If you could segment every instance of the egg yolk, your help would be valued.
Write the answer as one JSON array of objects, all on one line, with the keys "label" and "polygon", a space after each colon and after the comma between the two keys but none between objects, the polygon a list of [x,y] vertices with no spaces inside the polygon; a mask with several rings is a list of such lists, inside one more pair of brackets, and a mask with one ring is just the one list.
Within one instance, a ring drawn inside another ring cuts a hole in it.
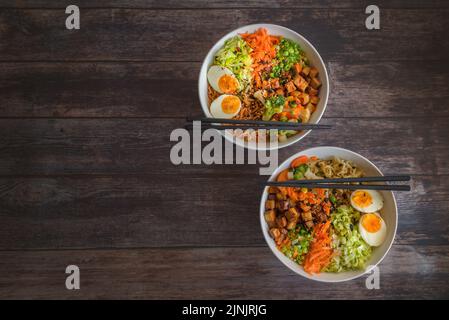
[{"label": "egg yolk", "polygon": [[218,85],[221,91],[225,93],[235,93],[237,90],[238,86],[238,82],[233,76],[229,75],[224,75],[219,78]]},{"label": "egg yolk", "polygon": [[240,105],[240,100],[238,97],[234,96],[228,96],[224,98],[221,105],[222,107],[223,112],[227,114],[233,114],[237,112],[238,112]]},{"label": "egg yolk", "polygon": [[361,219],[362,219],[361,223],[364,229],[369,232],[372,233],[374,233],[380,230],[381,226],[381,219],[375,214],[369,213],[371,214],[367,214],[363,215]]},{"label": "egg yolk", "polygon": [[373,200],[370,194],[364,191],[359,190],[359,191],[354,192],[352,199],[353,202],[360,207],[364,208],[372,204],[373,202]]}]

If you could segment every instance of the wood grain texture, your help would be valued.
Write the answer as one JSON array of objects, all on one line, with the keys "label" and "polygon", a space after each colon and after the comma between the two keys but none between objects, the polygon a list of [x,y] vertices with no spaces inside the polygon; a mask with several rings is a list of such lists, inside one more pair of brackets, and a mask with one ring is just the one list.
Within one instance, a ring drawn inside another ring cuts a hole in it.
[{"label": "wood grain texture", "polygon": [[[188,246],[203,247],[226,246],[266,246],[260,230],[259,205],[264,177],[257,176],[256,170],[237,176],[210,175],[206,174],[189,176],[184,174],[181,182],[171,175],[149,175],[142,177],[92,177],[18,178],[0,179],[0,202],[2,206],[0,213],[0,250],[39,249],[125,248],[130,247],[184,247]],[[449,184],[447,177],[415,176],[412,183],[413,191],[409,193],[396,193],[399,210],[399,225],[395,243],[420,246],[429,245],[444,245],[448,243],[449,221],[446,208],[449,204]],[[429,214],[433,216],[429,224]]]},{"label": "wood grain texture", "polygon": [[90,60],[175,61],[202,61],[208,51],[219,38],[239,26],[266,21],[285,26],[298,31],[313,43],[326,61],[350,59],[354,61],[429,60],[447,59],[449,52],[449,42],[445,32],[449,27],[448,9],[441,8],[416,11],[407,9],[385,9],[382,13],[382,29],[373,31],[367,30],[364,26],[366,15],[362,9],[306,9],[293,12],[288,9],[251,9],[179,10],[83,9],[82,28],[76,31],[64,29],[65,13],[58,10],[46,9],[35,10],[25,9],[3,9],[0,13],[0,36],[8,45],[0,45],[0,61],[43,60]]},{"label": "wood grain texture", "polygon": [[[380,267],[381,288],[377,290],[366,290],[364,277],[345,283],[330,284],[314,282],[298,276],[281,264],[273,255],[268,248],[219,248],[183,249],[96,250],[13,252],[0,252],[0,271],[8,271],[8,277],[0,278],[0,288],[4,288],[3,298],[44,298],[73,299],[88,298],[183,299],[266,299],[374,299],[384,298],[395,299],[419,298],[423,299],[436,298],[441,299],[449,297],[448,257],[449,246],[434,246],[420,247],[399,245],[393,247],[390,253]],[[81,290],[69,291],[65,289],[65,266],[77,263],[81,271]]]},{"label": "wood grain texture", "polygon": [[[327,0],[252,0],[248,1],[230,0],[191,0],[187,1],[181,0],[135,0],[131,1],[127,0],[112,0],[108,1],[100,0],[77,0],[77,5],[81,8],[136,8],[159,9],[168,8],[177,9],[182,8],[199,9],[238,8],[271,8],[275,9],[284,8],[294,8],[298,9],[309,8],[365,8],[371,3],[370,1],[350,0],[331,1]],[[3,0],[0,6],[6,8],[64,8],[74,2],[67,0]],[[440,0],[420,1],[418,0],[410,0],[406,3],[408,8],[448,8],[448,1]],[[375,3],[381,8],[403,8],[405,1],[397,0],[379,0]]]},{"label": "wood grain texture", "polygon": [[[186,115],[198,115],[202,113],[198,97],[197,79],[201,63],[194,62],[160,63],[153,62],[137,63],[109,63],[105,62],[79,63],[57,63],[0,63],[2,74],[0,81],[0,117],[138,117],[182,117]],[[417,63],[413,61],[363,63],[331,62],[327,63],[331,86],[329,101],[325,117],[410,117],[449,116],[449,65],[445,63]],[[425,75],[425,81],[416,81]]]},{"label": "wood grain texture", "polygon": [[[158,173],[176,176],[185,173],[203,173],[211,176],[215,173],[240,173],[248,170],[243,166],[172,165],[170,161],[170,149],[176,142],[170,142],[170,133],[173,129],[183,127],[185,119],[2,119],[0,123],[0,146],[2,153],[0,160],[0,175],[9,176],[13,175],[62,174],[137,174]],[[371,118],[340,118],[324,119],[322,123],[334,125],[332,131],[314,131],[303,141],[279,152],[279,158],[281,162],[293,153],[308,147],[327,145],[337,146],[355,150],[363,155],[369,155],[370,159],[387,173],[400,172],[404,174],[448,174],[447,157],[449,146],[447,142],[449,117],[442,117],[423,122],[420,118]],[[368,137],[365,133],[375,131]]]},{"label": "wood grain texture", "polygon": [[[0,235],[0,298],[116,298],[335,299],[449,299],[449,190],[447,159],[449,155],[449,37],[449,1],[376,1],[381,10],[381,30],[369,31],[364,27],[366,1],[311,1],[281,0],[235,1],[77,0],[81,10],[81,31],[69,31],[64,28],[66,1],[39,0],[17,1],[3,0],[0,4]],[[260,231],[258,207],[264,176],[260,176],[257,165],[171,165],[170,158],[170,130],[183,126],[185,115],[201,115],[197,94],[197,78],[201,62],[210,48],[221,36],[240,26],[262,21],[283,25],[299,32],[312,42],[324,59],[330,76],[331,96],[322,123],[334,125],[332,132],[313,132],[301,142],[280,151],[279,161],[304,148],[331,145],[351,149],[370,159],[386,174],[400,173],[413,175],[411,193],[396,193],[399,211],[399,223],[395,243],[381,266],[381,290],[366,290],[364,278],[335,285],[318,283],[301,278],[284,267],[268,249]],[[81,269],[81,291],[74,292],[65,289],[65,266],[76,263]]]}]

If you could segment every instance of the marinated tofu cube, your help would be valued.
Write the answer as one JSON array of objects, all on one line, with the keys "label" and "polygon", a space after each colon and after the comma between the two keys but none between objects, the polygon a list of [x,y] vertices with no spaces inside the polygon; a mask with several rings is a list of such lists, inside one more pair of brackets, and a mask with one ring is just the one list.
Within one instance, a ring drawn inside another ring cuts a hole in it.
[{"label": "marinated tofu cube", "polygon": [[285,216],[281,216],[276,218],[276,225],[280,228],[285,228],[287,225],[287,218],[286,220]]},{"label": "marinated tofu cube", "polygon": [[316,105],[316,103],[317,105],[319,101],[319,97],[317,96],[312,96],[311,95],[310,100],[311,103]]},{"label": "marinated tofu cube", "polygon": [[265,206],[266,209],[274,209],[275,207],[275,200],[267,200]]},{"label": "marinated tofu cube", "polygon": [[266,210],[264,214],[265,220],[269,226],[273,226],[275,225],[276,215],[275,210]]},{"label": "marinated tofu cube", "polygon": [[309,75],[311,68],[306,66],[304,68],[303,66],[302,73],[302,74],[307,76],[308,75]]},{"label": "marinated tofu cube", "polygon": [[321,85],[321,83],[319,79],[317,78],[312,78],[311,81],[310,85],[315,89],[318,89]]},{"label": "marinated tofu cube", "polygon": [[299,212],[295,209],[297,208],[292,207],[287,211],[286,216],[288,221],[297,221],[297,220],[299,216]]},{"label": "marinated tofu cube", "polygon": [[309,76],[312,78],[315,78],[318,74],[318,70],[314,67],[313,66],[310,70]]},{"label": "marinated tofu cube", "polygon": [[295,83],[294,85],[293,81],[290,81],[286,83],[285,86],[287,90],[288,93],[292,92],[296,90]]}]

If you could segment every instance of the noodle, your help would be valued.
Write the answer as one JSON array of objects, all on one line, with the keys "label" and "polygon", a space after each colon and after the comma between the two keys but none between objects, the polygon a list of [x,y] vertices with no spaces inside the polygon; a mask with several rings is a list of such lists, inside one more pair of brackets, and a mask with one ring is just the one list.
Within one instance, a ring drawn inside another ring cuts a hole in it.
[{"label": "noodle", "polygon": [[212,102],[213,101],[220,96],[220,93],[219,93],[213,89],[210,85],[209,83],[208,86],[208,102],[209,108]]},{"label": "noodle", "polygon": [[310,162],[310,169],[315,175],[322,176],[326,178],[353,178],[360,177],[364,174],[361,170],[354,166],[352,162],[335,157],[330,160],[318,160]]},{"label": "noodle", "polygon": [[[259,100],[252,98],[253,94],[251,89],[246,92],[240,92],[238,95],[242,102],[242,106],[240,112],[233,118],[240,120],[261,120],[264,112],[264,106]],[[208,94],[209,106],[220,94],[213,89],[209,84],[208,86]]]}]

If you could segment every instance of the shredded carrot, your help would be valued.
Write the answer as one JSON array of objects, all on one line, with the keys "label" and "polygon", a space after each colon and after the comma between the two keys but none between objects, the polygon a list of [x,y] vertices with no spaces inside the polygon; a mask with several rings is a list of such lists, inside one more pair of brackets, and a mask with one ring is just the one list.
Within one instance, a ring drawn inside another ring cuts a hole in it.
[{"label": "shredded carrot", "polygon": [[304,155],[302,156],[301,156],[295,159],[291,162],[291,167],[294,168],[298,167],[299,165],[307,163],[308,159],[308,157]]},{"label": "shredded carrot", "polygon": [[314,227],[313,234],[314,237],[311,243],[309,251],[306,256],[304,260],[304,270],[309,273],[318,273],[325,267],[329,264],[333,256],[333,250],[331,246],[332,241],[331,239],[329,230],[330,226],[330,220],[322,224],[319,224]]},{"label": "shredded carrot", "polygon": [[258,88],[261,88],[263,84],[261,76],[261,72],[271,67],[272,60],[276,57],[276,46],[280,41],[279,37],[275,36],[269,35],[265,28],[259,28],[256,32],[252,33],[245,33],[240,35],[248,44],[253,50],[251,53],[251,57],[253,58],[253,63],[252,67],[253,71],[253,77],[255,81]]}]

